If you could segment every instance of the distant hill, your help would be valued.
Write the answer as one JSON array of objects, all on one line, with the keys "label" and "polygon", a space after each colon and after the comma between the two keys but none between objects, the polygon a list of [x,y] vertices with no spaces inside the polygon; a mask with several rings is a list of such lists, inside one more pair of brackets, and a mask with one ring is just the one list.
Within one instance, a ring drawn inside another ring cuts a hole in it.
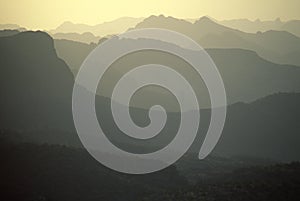
[{"label": "distant hill", "polygon": [[225,126],[220,140],[214,151],[215,154],[224,155],[247,156],[264,158],[268,158],[285,161],[300,160],[300,151],[299,147],[300,137],[299,133],[300,133],[299,121],[300,117],[300,94],[298,93],[293,94],[279,93],[260,99],[248,104],[240,103],[229,106]]},{"label": "distant hill", "polygon": [[300,36],[300,20],[292,20],[287,22],[280,28],[283,30],[285,30],[293,34],[298,36],[299,38]]},{"label": "distant hill", "polygon": [[86,32],[81,34],[75,33],[61,33],[49,34],[55,39],[64,39],[71,40],[75,41],[89,44],[92,43],[98,43],[100,37],[96,36],[89,32]]},{"label": "distant hill", "polygon": [[195,32],[194,29],[193,25],[192,23],[185,20],[175,18],[170,16],[166,17],[164,15],[160,15],[158,16],[152,15],[138,23],[134,28],[136,29],[143,28],[163,28],[176,31],[187,35],[189,36]]},{"label": "distant hill", "polygon": [[0,24],[0,30],[15,30],[22,31],[26,31],[26,28],[20,26],[16,24]]},{"label": "distant hill", "polygon": [[55,39],[54,42],[54,46],[56,50],[58,57],[62,58],[68,65],[72,72],[76,75],[81,65],[84,60],[88,55],[96,46],[96,44],[89,44],[63,39]]},{"label": "distant hill", "polygon": [[[300,128],[298,122],[300,118],[300,93],[280,93],[268,96],[249,103],[238,103],[228,106],[225,124],[220,140],[211,154],[212,156],[229,157],[247,157],[256,159],[258,158],[279,161],[296,161],[300,160],[300,149],[299,145],[300,139]],[[168,112],[168,120],[164,128],[158,137],[145,141],[139,141],[126,137],[118,128],[113,121],[109,105],[106,105],[98,99],[96,107],[98,119],[103,130],[109,134],[108,136],[111,141],[123,149],[132,152],[145,153],[160,149],[170,142],[177,132],[180,121],[180,113]],[[210,122],[210,109],[201,109],[200,112],[201,117],[198,134],[193,144],[187,152],[197,155],[203,142],[205,136]],[[131,108],[131,116],[138,125],[144,125],[148,120],[147,115],[149,110],[141,109]],[[194,155],[193,160],[199,160]],[[165,109],[166,107],[162,104]]]},{"label": "distant hill", "polygon": [[21,129],[40,129],[44,128],[55,129],[72,130],[73,126],[71,108],[71,95],[74,79],[72,74],[65,62],[57,57],[52,38],[47,34],[43,32],[22,32],[11,36],[0,37],[0,59],[1,63],[0,74],[0,89],[1,93],[0,106],[0,127],[4,128]]},{"label": "distant hill", "polygon": [[[241,19],[221,20],[217,20],[210,17],[207,18],[209,18],[213,21],[217,23],[233,29],[237,29],[244,32],[251,33],[264,32],[272,30],[282,31],[286,31],[291,33],[299,37],[300,37],[300,20],[295,20],[283,21],[279,18],[277,18],[273,20],[262,20],[258,19],[251,21],[253,20],[245,19]],[[193,23],[199,19],[184,19],[187,21]]]},{"label": "distant hill", "polygon": [[127,30],[128,28],[133,27],[138,23],[144,19],[142,18],[123,17],[112,21],[106,22],[92,26],[93,25],[79,24],[75,24],[71,22],[65,22],[53,30],[49,31],[54,34],[57,33],[77,33],[82,34],[86,32],[89,32],[95,35],[95,36],[99,36],[104,37],[108,35],[117,34],[121,33]]},{"label": "distant hill", "polygon": [[258,19],[254,21],[253,21],[246,19],[221,20],[217,22],[220,23],[220,24],[246,32],[253,33],[260,32],[258,31],[264,32],[270,30],[288,31],[289,32],[299,37],[300,37],[300,20],[293,20],[287,21],[285,22],[280,20],[280,18],[276,18],[278,19],[267,21],[262,21]]},{"label": "distant hill", "polygon": [[266,59],[276,63],[297,65],[300,66],[300,59],[295,55],[299,55],[300,49],[300,38],[285,31],[269,31],[262,33],[261,32],[255,33],[247,33],[221,25],[208,17],[203,17],[193,23],[171,17],[166,17],[161,15],[159,16],[151,16],[138,23],[135,28],[164,28],[176,31],[184,34],[190,37],[199,43],[203,48],[238,48],[252,50],[256,52],[261,56]]},{"label": "distant hill", "polygon": [[241,30],[242,31],[251,33],[255,33],[259,31],[264,32],[264,31],[273,30],[280,30],[280,26],[281,28],[285,23],[279,18],[278,18],[274,20],[264,21],[258,19],[254,21],[252,21],[248,19],[241,19],[223,20],[219,20],[218,23],[222,24],[222,25],[237,29]]},{"label": "distant hill", "polygon": [[215,35],[216,34],[221,34],[225,32],[242,33],[241,31],[237,30],[218,24],[212,20],[208,17],[203,17],[197,20],[193,23],[189,22],[185,20],[175,18],[170,16],[166,17],[162,15],[157,16],[153,15],[147,18],[146,18],[135,26],[136,29],[143,28],[163,28],[179,32],[184,34],[190,37],[195,40],[198,40],[203,37],[209,34]]}]

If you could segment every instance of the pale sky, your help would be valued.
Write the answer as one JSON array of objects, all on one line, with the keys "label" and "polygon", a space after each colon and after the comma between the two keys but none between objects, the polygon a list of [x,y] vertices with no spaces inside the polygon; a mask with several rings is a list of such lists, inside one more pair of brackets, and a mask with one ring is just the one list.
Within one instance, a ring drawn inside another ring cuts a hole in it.
[{"label": "pale sky", "polygon": [[225,19],[246,18],[253,20],[259,18],[263,20],[272,20],[279,17],[283,20],[300,19],[300,0],[105,0],[107,1],[99,0],[0,0],[0,24],[9,23],[17,24],[30,29],[53,29],[65,21],[70,21],[76,23],[83,23],[92,25],[101,23],[105,21],[110,21],[120,17],[128,16],[131,17],[147,17],[150,15],[156,15],[163,14],[167,16],[173,16],[179,18],[196,18],[207,15],[219,20]]}]

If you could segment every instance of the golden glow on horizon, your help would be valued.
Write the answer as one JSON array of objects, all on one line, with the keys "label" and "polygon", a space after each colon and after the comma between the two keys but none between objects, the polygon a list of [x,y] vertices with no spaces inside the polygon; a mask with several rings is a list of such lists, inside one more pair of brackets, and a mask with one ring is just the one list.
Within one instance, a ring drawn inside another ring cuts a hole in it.
[{"label": "golden glow on horizon", "polygon": [[135,17],[147,17],[150,15],[156,15],[163,14],[167,16],[172,16],[180,18],[196,18],[207,15],[220,20],[224,19],[245,18],[253,20],[259,18],[263,20],[272,20],[278,17],[284,20],[295,19],[300,19],[300,11],[299,13],[300,4],[300,0],[221,0],[108,0],[106,1],[98,0],[24,0],[0,0],[0,24],[11,23],[20,25],[30,29],[52,29],[56,27],[64,21],[71,21],[75,23],[98,24],[107,21],[113,20],[117,18],[126,16]]}]

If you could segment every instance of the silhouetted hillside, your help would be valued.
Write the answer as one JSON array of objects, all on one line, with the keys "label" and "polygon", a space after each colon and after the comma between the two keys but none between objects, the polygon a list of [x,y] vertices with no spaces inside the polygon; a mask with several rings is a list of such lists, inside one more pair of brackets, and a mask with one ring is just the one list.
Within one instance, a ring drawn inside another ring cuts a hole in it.
[{"label": "silhouetted hillside", "polygon": [[[300,94],[279,93],[258,100],[251,103],[239,103],[228,106],[225,125],[220,140],[211,154],[223,157],[240,157],[259,158],[277,161],[287,161],[300,160],[300,150],[299,146],[300,138],[299,134],[300,130],[299,124],[300,114]],[[130,138],[120,131],[113,120],[109,105],[103,101],[99,101],[96,108],[101,127],[112,142],[127,151],[141,153],[146,153],[160,149],[166,146],[177,132],[180,121],[180,113],[168,112],[168,120],[164,128],[156,138],[143,141]],[[196,139],[188,151],[189,153],[198,154],[210,122],[210,109],[200,109],[201,119]],[[141,125],[148,121],[147,115],[149,110],[131,108],[131,116],[135,122]],[[198,161],[196,155],[193,160]]]},{"label": "silhouetted hillside", "polygon": [[146,175],[133,175],[121,174],[104,167],[96,161],[83,149],[70,148],[63,146],[52,145],[14,144],[2,139],[4,132],[0,134],[0,156],[4,162],[0,167],[0,192],[3,200],[10,200],[14,201],[23,200],[101,200],[219,200],[251,200],[255,199],[262,200],[299,200],[299,174],[300,168],[299,163],[267,166],[262,163],[256,167],[252,167],[254,163],[240,163],[243,161],[223,158],[209,157],[203,161],[199,161],[198,166],[192,166],[193,172],[197,174],[195,185],[189,185],[184,177],[189,175],[189,172],[182,171],[178,172],[174,166],[158,172]]},{"label": "silhouetted hillside", "polygon": [[137,200],[146,195],[156,193],[160,194],[168,190],[173,190],[185,187],[187,183],[184,177],[180,176],[173,165],[162,171],[147,175],[133,175],[121,174],[104,167],[91,157],[85,150],[81,149],[68,148],[64,146],[48,145],[46,144],[41,146],[29,144],[21,144],[15,145],[7,142],[0,138],[0,154],[2,161],[0,168],[0,191],[2,200],[20,201],[41,200],[51,200],[60,201],[71,200],[76,201],[109,200],[116,201],[121,200],[126,201]]},{"label": "silhouetted hillside", "polygon": [[5,30],[1,30],[0,33],[0,37],[12,36],[17,34],[21,32],[17,30],[13,30],[7,29]]},{"label": "silhouetted hillside", "polygon": [[104,37],[108,35],[121,33],[132,27],[133,27],[138,23],[143,20],[143,18],[123,17],[110,21],[95,25],[78,24],[70,22],[65,22],[53,30],[50,30],[51,33],[77,33],[81,34],[86,32],[90,32],[96,36],[99,36]]},{"label": "silhouetted hillside", "polygon": [[35,129],[48,128],[68,130],[73,129],[72,115],[71,110],[71,96],[73,84],[73,76],[70,70],[63,60],[58,58],[54,47],[52,38],[44,32],[23,32],[18,34],[6,37],[0,37],[0,59],[1,63],[0,74],[1,78],[0,83],[1,98],[0,103],[0,119],[2,128],[23,129]]},{"label": "silhouetted hillside", "polygon": [[87,44],[70,40],[58,39],[54,39],[54,44],[58,57],[62,58],[68,65],[73,73],[76,75],[81,65],[84,60],[88,55],[96,46],[96,44]]},{"label": "silhouetted hillside", "polygon": [[213,152],[222,155],[236,155],[268,158],[285,161],[300,160],[300,150],[299,146],[300,138],[300,129],[299,125],[300,113],[300,94],[286,94],[275,94],[253,102],[249,104],[239,103],[228,107],[228,110],[226,122],[221,139]]}]

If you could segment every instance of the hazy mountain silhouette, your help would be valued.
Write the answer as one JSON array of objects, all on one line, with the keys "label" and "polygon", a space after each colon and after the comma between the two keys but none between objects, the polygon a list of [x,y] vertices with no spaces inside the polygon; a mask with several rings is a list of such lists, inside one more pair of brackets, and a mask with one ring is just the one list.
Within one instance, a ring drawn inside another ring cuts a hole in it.
[{"label": "hazy mountain silhouette", "polygon": [[[300,93],[292,94],[281,93],[266,97],[250,103],[239,103],[229,106],[225,126],[221,138],[211,155],[219,155],[224,157],[241,156],[249,156],[253,158],[263,158],[286,161],[300,160],[300,155],[299,142],[300,138],[299,133],[298,119],[300,118],[300,108],[299,104],[300,98]],[[101,127],[110,134],[109,139],[124,150],[135,152],[145,152],[158,150],[167,144],[177,132],[179,121],[179,113],[168,113],[168,121],[164,129],[160,134],[159,138],[149,140],[144,142],[138,141],[134,141],[128,138],[123,138],[121,133],[116,129],[116,125],[112,123],[110,108],[97,107],[98,119],[102,121]],[[200,149],[210,121],[210,109],[203,109],[199,111],[201,115],[200,128],[197,137],[189,151],[191,153],[198,153]],[[136,109],[131,108],[131,115],[134,121],[139,125],[144,125],[147,120],[148,110]],[[101,116],[105,117],[104,121]]]},{"label": "hazy mountain silhouette", "polygon": [[264,32],[270,30],[288,31],[289,32],[299,37],[300,37],[300,20],[292,20],[284,22],[279,19],[281,18],[278,18],[273,21],[262,21],[258,19],[254,21],[253,21],[246,19],[221,20],[217,22],[219,23],[229,27],[241,30],[242,31],[251,33],[255,33],[259,31]]},{"label": "hazy mountain silhouette", "polygon": [[100,37],[96,36],[89,32],[86,32],[81,34],[75,33],[61,33],[49,34],[55,39],[64,39],[71,40],[75,41],[89,44],[92,43],[98,43]]},{"label": "hazy mountain silhouette", "polygon": [[281,30],[280,27],[281,27],[286,23],[280,20],[280,18],[276,18],[278,19],[266,21],[262,21],[258,19],[254,21],[252,21],[248,19],[241,19],[223,20],[219,20],[218,23],[222,24],[229,27],[241,30],[242,31],[251,33],[255,33],[259,31],[263,31],[262,32],[270,30]]},{"label": "hazy mountain silhouette", "polygon": [[[258,19],[253,21],[248,19],[241,19],[221,20],[217,20],[210,17],[207,18],[209,18],[213,21],[219,24],[235,29],[237,29],[244,32],[250,33],[265,32],[270,30],[285,31],[289,32],[299,37],[300,37],[300,20],[296,20],[282,21],[279,17],[274,20],[262,20]],[[187,18],[189,19],[183,19],[189,22],[193,23],[199,19]]]},{"label": "hazy mountain silhouette", "polygon": [[[300,129],[298,125],[298,120],[300,117],[300,93],[279,93],[262,98],[250,103],[238,103],[231,105],[227,108],[227,116],[224,129],[220,139],[212,154],[223,157],[246,156],[253,158],[260,158],[271,159],[275,161],[289,161],[300,160],[299,135]],[[168,121],[158,137],[145,141],[133,140],[120,131],[113,121],[109,105],[106,105],[98,99],[98,104],[96,108],[101,127],[105,132],[109,133],[108,137],[114,144],[126,151],[137,153],[145,153],[154,151],[160,149],[170,142],[176,134],[180,120],[179,113],[168,112]],[[198,154],[210,122],[210,109],[200,109],[201,119],[198,134],[193,144],[189,150],[189,153]],[[139,125],[144,125],[148,120],[147,115],[149,110],[143,109],[130,108],[133,121]],[[195,155],[194,160],[199,160]],[[165,104],[161,105],[165,108]]]},{"label": "hazy mountain silhouette", "polygon": [[163,15],[156,16],[154,15],[149,16],[151,17],[146,18],[135,26],[135,28],[163,28],[173,30],[178,32],[183,33],[187,35],[192,34],[194,33],[193,26],[193,24],[187,21],[175,18],[170,16],[166,17]]},{"label": "hazy mountain silhouette", "polygon": [[[97,117],[101,127],[113,144],[126,151],[138,153],[146,153],[159,150],[173,140],[180,122],[180,115],[177,111],[178,105],[171,95],[156,87],[148,88],[134,95],[129,109],[132,119],[137,125],[144,126],[149,123],[148,108],[159,103],[166,109],[168,118],[165,126],[158,136],[145,141],[133,139],[122,132],[113,121],[111,111],[109,94],[116,81],[127,70],[141,64],[155,62],[173,67],[190,82],[199,98],[201,119],[196,139],[186,154],[177,162],[164,170],[146,175],[130,175],[118,173],[99,164],[82,146],[75,131],[72,115],[72,93],[74,78],[81,64],[88,54],[96,47],[96,43],[87,44],[88,39],[100,43],[106,39],[89,34],[71,33],[57,33],[56,37],[78,40],[83,42],[61,39],[52,39],[46,32],[23,32],[16,27],[10,27],[17,30],[0,30],[0,156],[3,160],[0,167],[0,186],[1,200],[43,201],[50,200],[72,200],[76,201],[109,200],[117,201],[138,200],[181,200],[225,200],[247,201],[256,200],[274,201],[299,200],[300,168],[299,162],[281,165],[245,168],[249,166],[268,165],[277,161],[300,161],[300,125],[300,66],[275,64],[264,58],[281,63],[299,64],[299,38],[285,31],[267,31],[263,33],[247,33],[221,25],[208,17],[202,18],[192,23],[170,17],[153,16],[140,23],[137,27],[156,27],[172,29],[188,35],[204,46],[216,64],[224,81],[229,103],[225,125],[221,138],[212,153],[205,160],[198,160],[197,156],[209,125],[211,114],[207,90],[203,82],[196,82],[199,78],[184,61],[170,54],[150,50],[131,53],[112,64],[106,74],[106,79],[100,81],[98,94],[95,98]],[[103,27],[107,26],[111,32],[125,28],[115,22],[87,28],[101,32]],[[67,24],[59,28],[83,30],[86,26]],[[101,153],[104,158],[125,160],[110,153]],[[198,56],[197,52],[177,46],[191,56]],[[142,43],[162,43],[154,40],[137,39]],[[292,31],[297,32],[295,24],[284,23]],[[124,44],[129,45],[137,41],[125,39]],[[193,186],[189,181],[196,182]]]},{"label": "hazy mountain silhouette", "polygon": [[133,27],[139,22],[143,20],[143,18],[122,17],[112,21],[106,22],[92,26],[93,25],[79,24],[75,24],[71,22],[65,22],[53,30],[50,30],[51,33],[77,33],[82,34],[86,32],[90,32],[96,36],[101,36],[101,37],[113,34],[116,34],[121,33],[127,30],[128,28]]},{"label": "hazy mountain silhouette", "polygon": [[16,24],[0,24],[0,30],[15,30],[22,31],[26,31],[26,28],[20,26]]},{"label": "hazy mountain silhouette", "polygon": [[63,60],[59,59],[54,48],[54,44],[52,39],[48,34],[41,32],[23,32],[15,35],[4,37],[0,37],[0,58],[1,62],[0,75],[0,87],[1,91],[0,110],[1,127],[16,129],[40,129],[44,128],[55,129],[72,130],[73,126],[71,108],[71,96],[74,78],[70,70]]},{"label": "hazy mountain silhouette", "polygon": [[279,92],[299,92],[300,88],[299,77],[300,71],[299,66],[283,65],[272,63],[258,56],[255,52],[246,50],[236,49],[206,49],[218,67],[223,79],[225,86],[228,99],[230,103],[241,101],[247,102],[271,94]]},{"label": "hazy mountain silhouette", "polygon": [[[30,137],[23,141],[42,142],[80,146],[75,132],[69,135],[57,137],[62,133],[56,133],[55,129],[74,131],[71,108],[71,96],[73,84],[73,76],[65,63],[57,57],[54,47],[53,41],[49,35],[41,32],[24,32],[12,36],[0,37],[1,63],[1,100],[0,104],[1,114],[1,128],[26,130],[20,133],[22,138]],[[300,107],[299,109],[300,94],[278,94],[267,97],[248,104],[242,103],[229,106],[226,125],[222,137],[213,153],[227,156],[234,155],[249,155],[255,157],[263,157],[284,160],[299,160],[298,136],[299,130],[298,122]],[[230,102],[234,102],[245,99],[249,100],[254,98],[281,91],[299,91],[299,68],[295,66],[287,66],[274,64],[260,58],[254,52],[243,50],[223,50],[213,49],[208,51],[218,66],[224,81]],[[111,99],[97,96],[96,101],[96,110],[104,119],[100,118],[103,128],[114,132],[108,137],[120,146],[128,150],[133,150],[147,151],[159,148],[172,139],[178,126],[178,113],[169,112],[170,121],[164,129],[165,135],[150,142],[140,144],[119,136],[120,132],[111,121],[111,114],[110,107],[105,107]],[[207,109],[201,111],[200,130],[195,144],[191,147],[190,152],[194,153],[198,152],[209,121],[210,113]],[[147,120],[148,109],[131,107],[132,115],[135,121],[143,126]],[[169,107],[172,103],[164,93],[160,95],[162,105]],[[182,73],[188,75],[183,65],[175,66],[179,62],[175,59],[168,59],[174,62],[174,66]],[[141,101],[145,101],[147,107],[157,99],[148,99],[146,95]],[[146,57],[151,60],[164,58],[152,53]],[[77,42],[66,41],[73,45]],[[109,80],[115,80],[112,75]],[[147,60],[133,60],[139,62]],[[134,56],[143,56],[143,53]],[[78,43],[80,48],[83,43]],[[147,145],[142,150],[143,145]]]},{"label": "hazy mountain silhouette", "polygon": [[262,57],[270,61],[277,63],[283,64],[300,65],[300,61],[298,57],[294,56],[299,54],[300,38],[297,37],[287,32],[283,31],[266,31],[268,32],[253,34],[248,34],[244,33],[240,34],[229,32],[219,35],[208,35],[199,40],[199,44],[201,44],[205,47],[211,48],[239,48],[251,50],[256,52]]},{"label": "hazy mountain silhouette", "polygon": [[300,36],[300,20],[292,20],[287,22],[280,28],[283,30],[285,30],[293,34],[298,36],[299,38]]},{"label": "hazy mountain silhouette", "polygon": [[63,40],[54,39],[54,44],[58,57],[62,58],[68,65],[73,73],[76,75],[81,65],[84,60],[88,55],[96,46],[96,44],[89,44],[67,40],[61,39]]},{"label": "hazy mountain silhouette", "polygon": [[159,16],[152,16],[137,24],[135,28],[164,28],[176,31],[184,34],[190,37],[199,43],[203,48],[237,48],[253,50],[266,59],[277,63],[297,65],[300,66],[300,59],[295,55],[299,55],[300,49],[300,39],[294,35],[284,31],[269,31],[262,33],[247,33],[221,25],[212,20],[208,17],[203,17],[193,23],[171,17],[165,17],[161,15]]},{"label": "hazy mountain silhouette", "polygon": [[[300,82],[299,78],[300,74],[300,68],[296,66],[282,65],[272,63],[261,58],[253,51],[237,49],[206,49],[218,67],[223,79],[227,93],[229,103],[234,103],[240,101],[245,101],[247,102],[271,94],[279,92],[300,92]],[[179,61],[179,59],[166,54],[163,56],[152,53],[131,55],[131,58],[123,61],[118,65],[114,65],[109,76],[111,79],[107,81],[112,83],[113,77],[123,74],[121,69],[129,68],[132,64],[132,62],[137,62],[142,63],[152,59],[161,63],[165,63],[180,70],[195,81],[199,78],[192,75],[187,65]],[[86,44],[64,40],[55,40],[55,46],[59,56],[67,62],[73,72],[76,74],[83,61],[86,57],[96,46],[95,44],[88,45]],[[196,90],[202,94],[202,106],[206,108],[210,100],[203,98],[207,95],[205,86],[197,84]],[[151,100],[150,96],[144,100]],[[109,82],[106,86],[112,86]],[[173,61],[168,63],[164,61]]]},{"label": "hazy mountain silhouette", "polygon": [[163,28],[179,32],[184,34],[196,40],[208,34],[221,34],[221,33],[230,31],[235,32],[240,32],[240,31],[232,29],[216,23],[206,16],[199,19],[192,23],[185,20],[175,18],[170,16],[166,17],[163,15],[156,16],[152,15],[136,25],[135,27],[136,29],[143,28]]},{"label": "hazy mountain silhouette", "polygon": [[[216,148],[215,153],[228,156],[233,155],[249,155],[253,157],[258,157],[273,158],[279,160],[298,160],[299,156],[298,143],[292,144],[290,140],[294,142],[298,141],[298,134],[299,130],[295,121],[299,115],[299,94],[279,94],[248,104],[242,104],[237,110],[235,105],[228,107],[228,117],[229,125],[226,124],[223,135],[225,142],[220,141]],[[299,92],[300,80],[299,82],[300,70],[297,66],[280,65],[269,62],[261,58],[254,51],[235,49],[207,49],[208,52],[216,63],[223,78],[228,97],[229,102],[232,103],[243,100],[249,101],[255,99],[277,92]],[[124,149],[128,151],[134,151],[138,150],[144,152],[155,149],[156,150],[162,147],[175,135],[178,124],[178,114],[170,111],[168,118],[172,122],[167,124],[162,133],[162,137],[143,142],[133,141],[127,137],[122,137],[122,133],[113,122],[109,104],[110,98],[96,97],[98,118],[101,123],[101,128],[111,134],[110,139]],[[197,78],[189,71],[189,67],[177,58],[167,54],[159,53],[149,51],[147,52],[139,52],[130,54],[111,65],[106,75],[106,80],[101,80],[99,86],[105,89],[102,95],[108,95],[118,78],[134,66],[144,64],[150,61],[155,61],[160,64],[166,64],[174,68],[193,83],[193,79]],[[166,94],[159,91],[154,88],[146,93],[140,94],[142,98],[136,98],[140,103],[131,107],[140,107],[138,108],[131,108],[134,121],[141,125],[146,125],[148,110],[142,109],[160,103],[165,108],[171,108],[173,103]],[[201,113],[201,128],[195,146],[190,150],[193,152],[198,152],[209,121],[209,110],[204,110],[199,113]],[[199,85],[196,85],[195,90],[201,104],[208,96]],[[139,42],[153,43],[158,42],[145,39],[139,39]],[[124,44],[130,45],[136,41],[123,39]],[[139,147],[144,147],[143,151]],[[264,105],[265,99],[268,100]],[[241,142],[239,145],[235,142]],[[283,111],[276,109],[281,108]],[[243,128],[247,128],[244,132]]]},{"label": "hazy mountain silhouette", "polygon": [[[262,157],[278,160],[299,160],[300,155],[298,153],[299,129],[297,121],[300,112],[299,103],[300,94],[290,94],[280,93],[278,94],[269,96],[248,104],[244,103],[236,104],[229,106],[228,110],[227,119],[222,137],[215,150],[214,154],[225,156],[242,155],[247,155],[256,158]],[[227,50],[213,49],[207,49],[208,52],[217,64],[224,80],[229,100],[235,99],[235,101],[244,98],[248,100],[278,91],[299,91],[299,67],[295,66],[287,66],[274,64],[258,57],[256,53],[251,51],[236,49]],[[141,143],[122,136],[122,132],[118,130],[112,119],[109,102],[110,98],[96,97],[98,120],[102,122],[101,127],[110,134],[109,138],[120,147],[128,151],[143,151],[156,150],[164,146],[172,137],[176,132],[178,124],[178,113],[172,112],[168,113],[168,118],[172,122],[167,124],[163,131],[162,138],[158,138]],[[163,93],[153,99],[146,92],[139,101],[143,103],[137,108],[131,108],[132,119],[140,125],[144,125],[147,119],[148,110],[142,109],[158,101],[165,108],[170,108],[173,103]],[[189,151],[196,154],[199,150],[209,122],[210,114],[209,110],[201,110],[201,117],[200,128],[196,142]],[[115,71],[121,66],[113,65],[109,68],[112,70],[109,75],[109,83],[103,83],[99,86],[113,86],[114,80],[116,75],[122,74],[122,71]],[[159,61],[155,54],[147,54],[147,58],[138,53],[133,61],[138,62],[147,62],[147,59]],[[182,69],[186,66],[181,65],[177,68],[175,64],[182,64],[174,58],[170,59],[165,57],[164,59],[172,62],[170,66],[174,67],[182,73],[189,74]],[[127,68],[129,63],[119,61],[123,68]],[[200,103],[206,96],[200,95]],[[157,93],[161,92],[153,90],[148,92]]]},{"label": "hazy mountain silhouette", "polygon": [[293,94],[279,93],[258,100],[248,104],[240,103],[229,106],[226,123],[223,132],[222,136],[214,152],[220,155],[246,155],[254,157],[258,157],[289,161],[294,160],[300,160],[300,151],[299,147],[300,137],[299,135],[300,129],[298,122],[300,118],[300,94],[298,93]]}]

